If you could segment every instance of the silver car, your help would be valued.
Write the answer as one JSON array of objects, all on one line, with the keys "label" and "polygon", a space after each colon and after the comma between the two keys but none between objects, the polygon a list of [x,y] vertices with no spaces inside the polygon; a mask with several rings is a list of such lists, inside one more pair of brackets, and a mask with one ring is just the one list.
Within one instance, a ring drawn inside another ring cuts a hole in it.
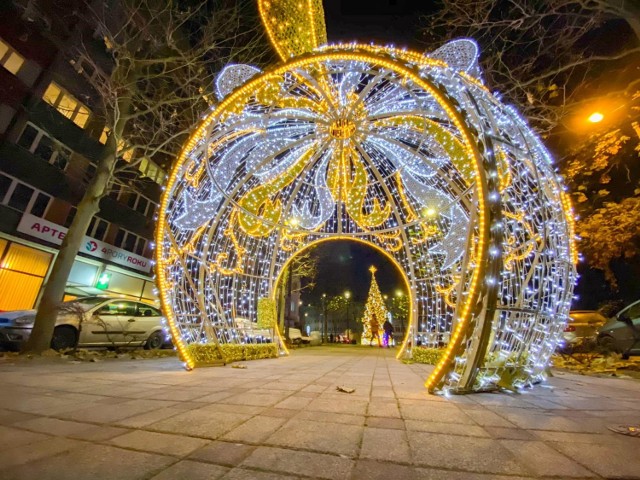
[{"label": "silver car", "polygon": [[562,343],[559,347],[559,351],[565,353],[569,353],[581,348],[588,349],[595,347],[597,335],[599,330],[608,320],[605,316],[596,311],[586,310],[574,310],[569,313],[569,319],[565,328],[562,334]]},{"label": "silver car", "polygon": [[[77,347],[95,347],[142,346],[146,349],[160,349],[167,341],[167,336],[164,331],[164,319],[160,310],[148,304],[124,298],[85,297],[61,304],[51,343],[51,348],[59,350]],[[30,337],[37,310],[21,310],[23,311],[0,312],[0,343],[4,348],[17,349]]]},{"label": "silver car", "polygon": [[640,301],[637,301],[622,310],[608,321],[600,330],[598,337],[598,344],[602,347],[622,354],[624,358],[633,355],[640,355]]}]

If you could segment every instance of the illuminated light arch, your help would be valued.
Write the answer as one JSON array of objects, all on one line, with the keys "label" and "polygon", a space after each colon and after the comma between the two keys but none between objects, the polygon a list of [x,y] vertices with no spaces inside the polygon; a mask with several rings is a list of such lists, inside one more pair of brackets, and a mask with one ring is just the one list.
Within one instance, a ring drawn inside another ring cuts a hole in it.
[{"label": "illuminated light arch", "polygon": [[[575,276],[569,207],[544,147],[513,110],[499,103],[473,75],[477,66],[467,40],[461,43],[464,55],[453,70],[444,60],[392,48],[358,45],[321,46],[312,38],[307,45],[278,43],[280,55],[298,55],[263,73],[237,67],[223,73],[221,101],[204,119],[183,149],[169,178],[159,215],[157,238],[157,273],[161,299],[175,343],[188,369],[194,367],[193,345],[219,350],[219,345],[249,342],[235,318],[256,319],[259,298],[273,298],[278,277],[295,253],[313,244],[334,239],[357,240],[384,251],[403,272],[411,302],[411,322],[398,356],[409,356],[416,345],[434,346],[447,342],[443,357],[425,384],[429,390],[442,389],[464,392],[528,383],[541,377],[566,320]],[[443,49],[449,59],[454,58],[456,48]]]}]

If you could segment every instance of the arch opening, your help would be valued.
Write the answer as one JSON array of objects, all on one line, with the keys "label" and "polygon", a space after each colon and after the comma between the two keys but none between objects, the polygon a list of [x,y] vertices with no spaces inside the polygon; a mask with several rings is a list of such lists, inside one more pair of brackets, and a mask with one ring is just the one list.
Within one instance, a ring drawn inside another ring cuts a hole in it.
[{"label": "arch opening", "polygon": [[[317,315],[325,323],[314,322],[315,326],[319,325],[323,343],[332,343],[340,334],[342,343],[347,339],[356,341],[356,344],[367,342],[361,335],[362,331],[361,319],[369,290],[371,277],[362,278],[358,281],[352,280],[356,277],[347,275],[347,271],[354,269],[354,260],[342,261],[340,271],[335,273],[336,284],[330,286],[326,280],[327,269],[318,264],[319,275],[324,277],[322,286],[318,285],[313,289],[323,290],[324,294],[308,292],[303,296],[312,298]],[[278,327],[281,337],[285,336],[281,326],[287,323],[286,313],[280,312],[281,307],[286,312],[294,304],[282,305],[283,299],[291,300],[281,288],[287,289],[284,279],[288,274],[291,264],[300,256],[308,253],[311,258],[320,261],[327,255],[319,255],[323,247],[344,246],[348,247],[353,244],[370,250],[376,254],[361,265],[358,273],[362,276],[364,270],[374,267],[388,273],[392,270],[393,281],[382,279],[382,284],[387,291],[390,285],[396,285],[392,290],[406,296],[408,305],[406,317],[401,319],[401,330],[402,336],[392,343],[400,348],[404,349],[409,327],[413,321],[413,314],[415,303],[408,276],[394,257],[385,250],[368,241],[349,237],[333,237],[317,240],[305,245],[295,252],[285,261],[276,278],[272,299],[278,307],[279,320]],[[336,314],[329,307],[328,302],[338,300],[345,296],[345,303],[335,307],[344,310],[337,315],[342,315],[347,321],[336,325]],[[289,326],[298,327],[304,324],[305,319],[296,315]],[[360,262],[365,258],[360,248],[356,253]],[[293,295],[293,301],[303,303],[298,296]],[[351,281],[344,280],[345,276]],[[357,334],[351,337],[352,332]],[[297,321],[298,325],[293,324]]]}]

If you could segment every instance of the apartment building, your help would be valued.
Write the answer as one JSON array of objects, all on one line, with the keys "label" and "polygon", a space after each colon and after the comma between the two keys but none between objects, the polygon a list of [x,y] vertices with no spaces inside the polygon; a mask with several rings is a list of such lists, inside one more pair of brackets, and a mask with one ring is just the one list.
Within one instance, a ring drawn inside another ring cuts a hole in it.
[{"label": "apartment building", "polygon": [[[35,21],[10,2],[3,2],[0,10],[3,20],[0,24],[0,310],[31,308],[36,306],[63,238],[75,214],[77,206],[96,167],[107,132],[100,120],[99,107],[88,80],[93,75],[106,74],[93,68],[82,55],[74,56],[69,53],[80,28],[85,44],[91,36],[90,28],[55,18],[44,23]],[[85,241],[74,263],[66,290],[68,297],[103,293],[153,301],[152,242],[155,216],[166,172],[151,160],[144,158],[133,168],[134,178],[129,175],[127,188],[114,188],[100,203],[100,212],[92,221],[86,233]],[[96,56],[100,54],[100,42],[95,41]],[[103,52],[107,69],[109,59]]]}]

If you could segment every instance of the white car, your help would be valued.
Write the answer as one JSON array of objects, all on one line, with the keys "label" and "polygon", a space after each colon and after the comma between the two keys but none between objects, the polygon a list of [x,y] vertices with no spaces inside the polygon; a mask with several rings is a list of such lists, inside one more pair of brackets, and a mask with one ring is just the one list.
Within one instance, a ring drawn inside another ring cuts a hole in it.
[{"label": "white car", "polygon": [[[146,349],[160,349],[167,341],[167,336],[164,331],[164,319],[160,310],[149,304],[124,298],[84,297],[68,302],[62,303],[55,326],[51,344],[52,349],[61,350],[76,347],[97,347],[142,346]],[[37,310],[21,310],[23,311],[0,312],[0,345],[6,348],[17,349],[30,337]]]}]

